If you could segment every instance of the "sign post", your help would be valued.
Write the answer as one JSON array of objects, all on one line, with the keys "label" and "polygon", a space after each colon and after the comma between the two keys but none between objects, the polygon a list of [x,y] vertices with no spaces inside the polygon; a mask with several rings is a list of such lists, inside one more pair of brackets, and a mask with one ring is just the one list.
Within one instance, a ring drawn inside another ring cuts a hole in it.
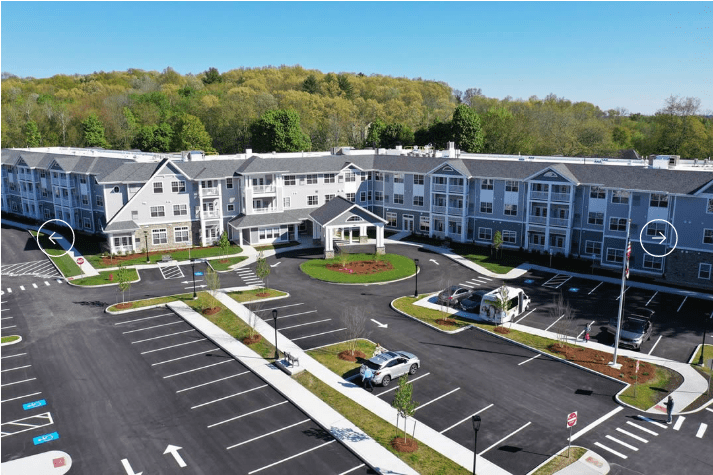
[{"label": "sign post", "polygon": [[570,413],[567,418],[567,426],[570,430],[569,438],[568,443],[568,453],[567,457],[569,458],[570,456],[571,442],[572,432],[572,428],[576,425],[577,421],[577,411]]},{"label": "sign post", "polygon": [[635,388],[634,395],[635,399],[637,397],[638,377],[639,367],[640,361],[638,360],[636,360],[635,373]]}]

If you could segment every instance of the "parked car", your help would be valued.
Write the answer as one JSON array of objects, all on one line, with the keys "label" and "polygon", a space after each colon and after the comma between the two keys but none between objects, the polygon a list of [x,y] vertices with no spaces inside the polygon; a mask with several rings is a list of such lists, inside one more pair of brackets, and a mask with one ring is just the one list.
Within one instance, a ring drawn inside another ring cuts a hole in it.
[{"label": "parked car", "polygon": [[[654,311],[646,308],[638,308],[630,311],[625,311],[622,317],[619,345],[621,347],[629,347],[635,350],[639,350],[643,342],[649,340],[651,336],[653,328],[652,322]],[[607,331],[615,336],[616,332],[618,317],[612,317],[607,326]]]},{"label": "parked car", "polygon": [[373,371],[374,375],[372,379],[373,384],[380,384],[386,388],[393,379],[408,373],[412,375],[415,374],[420,366],[420,359],[411,353],[403,351],[390,351],[373,357],[361,366],[360,373],[363,375],[367,365]]},{"label": "parked car", "polygon": [[444,305],[455,306],[459,304],[462,300],[468,298],[473,294],[474,290],[461,286],[455,285],[447,288],[440,292],[438,296],[438,303]]},{"label": "parked car", "polygon": [[483,296],[489,291],[485,290],[480,290],[475,290],[469,298],[464,298],[460,303],[460,308],[465,311],[469,313],[476,314],[480,314],[480,308]]}]

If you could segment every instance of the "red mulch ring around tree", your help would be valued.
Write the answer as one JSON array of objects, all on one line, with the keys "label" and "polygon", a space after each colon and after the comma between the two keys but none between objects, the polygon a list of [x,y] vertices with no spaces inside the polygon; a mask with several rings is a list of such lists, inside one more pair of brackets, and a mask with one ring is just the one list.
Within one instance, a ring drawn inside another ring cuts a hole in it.
[{"label": "red mulch ring around tree", "polygon": [[221,311],[221,307],[217,306],[219,307],[214,307],[205,309],[201,312],[205,315],[213,315]]},{"label": "red mulch ring around tree", "polygon": [[[136,253],[124,255],[116,255],[112,258],[108,257],[102,257],[101,260],[102,265],[109,266],[115,266],[117,261],[120,262],[129,260],[134,259],[140,256],[146,256],[146,252],[137,251]],[[182,249],[164,250],[154,251],[150,251],[148,256],[153,256],[160,255],[169,254],[173,251],[183,250],[187,250],[188,248]]]},{"label": "red mulch ring around tree", "polygon": [[455,326],[457,325],[456,321],[455,321],[451,319],[437,319],[436,322],[437,323],[444,326]]},{"label": "red mulch ring around tree", "polygon": [[230,260],[228,259],[221,259],[217,262],[225,264],[230,262]]},{"label": "red mulch ring around tree", "polygon": [[416,440],[412,438],[406,440],[402,437],[395,437],[391,442],[392,447],[399,452],[406,453],[410,453],[415,452],[418,448],[418,444]]},{"label": "red mulch ring around tree", "polygon": [[[547,348],[572,362],[626,382],[632,384],[636,382],[636,360],[626,357],[619,356],[617,360],[623,366],[619,369],[615,369],[607,364],[612,361],[613,355],[608,353],[584,347],[575,347],[567,345],[560,347],[559,344],[552,344]],[[638,383],[644,383],[655,378],[656,374],[655,366],[647,362],[641,361],[638,376]]]},{"label": "red mulch ring around tree", "polygon": [[365,275],[388,271],[393,269],[393,265],[387,261],[359,261],[349,262],[345,267],[340,264],[327,264],[326,269],[333,271],[348,274]]},{"label": "red mulch ring around tree", "polygon": [[246,337],[242,339],[242,342],[247,345],[250,345],[256,343],[262,339],[261,335],[257,334],[256,334],[251,337]]},{"label": "red mulch ring around tree", "polygon": [[270,294],[267,292],[260,292],[262,293],[257,293],[256,296],[261,297],[268,297]]},{"label": "red mulch ring around tree", "polygon": [[122,303],[116,304],[116,308],[119,309],[125,309],[133,307],[133,303],[132,302],[128,302],[126,303]]},{"label": "red mulch ring around tree", "polygon": [[352,362],[356,362],[358,358],[366,359],[366,354],[361,351],[357,350],[353,352],[353,354],[351,350],[346,350],[339,353],[338,356],[340,359]]},{"label": "red mulch ring around tree", "polygon": [[498,326],[494,328],[494,331],[503,334],[508,334],[510,331],[510,329],[502,326]]}]

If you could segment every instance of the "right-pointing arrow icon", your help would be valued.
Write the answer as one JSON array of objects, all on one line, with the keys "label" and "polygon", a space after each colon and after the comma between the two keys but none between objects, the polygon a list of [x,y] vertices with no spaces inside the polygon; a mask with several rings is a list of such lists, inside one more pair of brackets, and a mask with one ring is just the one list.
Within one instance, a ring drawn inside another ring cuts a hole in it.
[{"label": "right-pointing arrow icon", "polygon": [[659,234],[660,236],[653,237],[654,240],[659,240],[661,242],[666,239],[666,236],[661,232],[659,232]]}]

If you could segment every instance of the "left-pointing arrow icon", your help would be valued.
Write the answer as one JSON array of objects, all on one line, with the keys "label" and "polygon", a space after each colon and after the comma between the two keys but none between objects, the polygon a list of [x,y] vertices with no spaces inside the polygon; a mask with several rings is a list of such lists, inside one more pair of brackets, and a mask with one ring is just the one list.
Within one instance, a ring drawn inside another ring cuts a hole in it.
[{"label": "left-pointing arrow icon", "polygon": [[128,475],[142,475],[143,472],[137,472],[139,473],[134,472],[128,460],[126,459],[122,459],[121,462]]},{"label": "left-pointing arrow icon", "polygon": [[52,243],[52,244],[56,244],[54,240],[55,239],[62,239],[62,237],[60,236],[56,236],[55,238],[55,232],[53,232],[49,239]]}]

